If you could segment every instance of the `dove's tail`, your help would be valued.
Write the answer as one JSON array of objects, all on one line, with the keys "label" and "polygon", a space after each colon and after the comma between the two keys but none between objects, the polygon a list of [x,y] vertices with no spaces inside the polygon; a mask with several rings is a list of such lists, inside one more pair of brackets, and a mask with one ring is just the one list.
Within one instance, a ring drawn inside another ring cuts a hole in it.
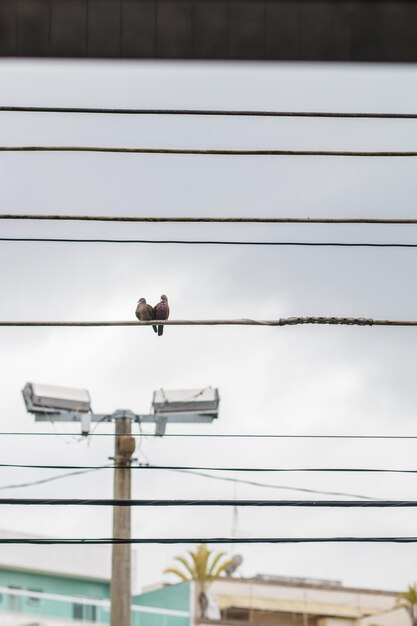
[{"label": "dove's tail", "polygon": [[158,336],[162,336],[163,334],[164,327],[163,325],[159,325],[158,328]]},{"label": "dove's tail", "polygon": [[155,333],[157,333],[157,327],[158,326],[154,325],[152,327]]}]

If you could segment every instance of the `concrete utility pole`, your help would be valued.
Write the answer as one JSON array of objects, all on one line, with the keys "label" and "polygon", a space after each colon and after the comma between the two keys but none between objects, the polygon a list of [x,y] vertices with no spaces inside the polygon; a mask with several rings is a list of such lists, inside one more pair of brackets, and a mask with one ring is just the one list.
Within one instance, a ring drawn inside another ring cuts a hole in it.
[{"label": "concrete utility pole", "polygon": [[[114,544],[112,551],[111,604],[111,626],[131,626],[131,544]],[[135,440],[131,435],[132,417],[116,417],[115,422],[115,453],[114,462],[117,467],[114,471],[114,499],[131,500],[131,458],[135,448]],[[113,509],[113,538],[131,538],[131,506],[116,507],[116,505]]]}]

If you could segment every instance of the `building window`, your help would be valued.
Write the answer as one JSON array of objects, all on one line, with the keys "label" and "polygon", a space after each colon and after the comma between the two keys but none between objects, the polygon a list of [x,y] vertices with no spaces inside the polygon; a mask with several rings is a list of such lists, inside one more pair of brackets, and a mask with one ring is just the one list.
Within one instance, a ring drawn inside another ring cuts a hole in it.
[{"label": "building window", "polygon": [[13,593],[13,591],[21,591],[23,588],[16,586],[11,586],[11,585],[7,588],[11,591],[8,595],[8,610],[15,612],[20,612],[22,609],[22,596]]},{"label": "building window", "polygon": [[82,621],[93,621],[91,622],[97,621],[97,607],[93,605],[87,605],[79,603],[73,603],[73,618]]},{"label": "building window", "polygon": [[31,595],[31,592],[34,593],[38,594],[43,593],[43,590],[35,588],[30,588],[28,589],[29,595],[27,599],[27,604],[31,606],[39,606],[41,602],[41,598],[36,595],[36,596]]}]

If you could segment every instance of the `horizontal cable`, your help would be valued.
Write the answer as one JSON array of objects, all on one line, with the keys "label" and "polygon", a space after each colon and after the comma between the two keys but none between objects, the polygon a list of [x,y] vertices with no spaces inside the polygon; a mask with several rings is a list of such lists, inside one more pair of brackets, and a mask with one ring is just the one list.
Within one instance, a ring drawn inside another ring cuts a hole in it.
[{"label": "horizontal cable", "polygon": [[[163,465],[131,465],[132,470],[185,471],[186,472],[192,470],[211,472],[236,472],[240,473],[244,472],[267,473],[388,473],[411,474],[417,474],[417,469],[377,468],[304,468],[300,467],[292,468],[270,467],[237,467],[193,466]],[[125,465],[71,465],[41,464],[24,464],[0,463],[0,468],[33,469],[85,470],[111,469],[126,469]]]},{"label": "horizontal cable", "polygon": [[100,238],[78,238],[56,237],[0,237],[0,242],[43,243],[74,243],[81,244],[85,243],[92,244],[146,244],[169,245],[187,245],[250,246],[291,247],[316,247],[367,248],[417,248],[417,243],[388,243],[384,242],[380,243],[364,242],[308,242],[286,241],[266,241],[222,240],[180,240],[130,239]]},{"label": "horizontal cable", "polygon": [[217,538],[213,537],[195,538],[182,537],[178,538],[60,538],[0,538],[0,544],[20,544],[43,545],[75,545],[79,544],[83,545],[128,544],[286,544],[311,543],[417,543],[417,537],[409,536],[355,537],[339,537],[334,537],[253,537],[247,538],[225,537]]},{"label": "horizontal cable", "polygon": [[286,223],[305,224],[378,224],[403,225],[417,224],[417,218],[377,218],[361,217],[357,218],[351,217],[336,218],[322,217],[315,218],[305,217],[180,217],[121,216],[46,214],[22,214],[4,213],[0,215],[0,220],[40,220],[63,221],[82,221],[144,223],[251,223],[282,224]]},{"label": "horizontal cable", "polygon": [[[273,434],[243,433],[164,433],[164,438],[203,438],[264,439],[328,439],[333,440],[337,439],[342,440],[350,439],[355,440],[417,440],[417,435],[370,435],[372,434],[360,435],[326,434]],[[23,436],[25,437],[48,436],[54,437],[59,436],[72,436],[79,437],[81,432],[45,432],[10,431],[6,432],[0,432],[0,436]],[[90,437],[114,437],[114,432],[95,432],[88,435]],[[131,437],[157,437],[152,433],[133,433]]]},{"label": "horizontal cable", "polygon": [[0,152],[66,152],[130,154],[187,155],[226,156],[285,156],[290,157],[295,156],[320,157],[318,156],[339,157],[417,157],[417,151],[376,151],[322,150],[298,150],[276,149],[201,149],[169,148],[123,147],[85,146],[0,146]]},{"label": "horizontal cable", "polygon": [[230,506],[253,507],[275,507],[342,508],[417,508],[417,500],[287,500],[256,500],[234,499],[229,500],[207,499],[202,500],[194,499],[105,499],[102,498],[88,499],[64,498],[56,499],[44,498],[0,498],[0,505],[29,506],[102,506],[149,507],[181,507],[185,506],[200,507]]},{"label": "horizontal cable", "polygon": [[271,111],[249,110],[197,109],[164,109],[142,108],[110,108],[88,107],[62,107],[40,106],[0,106],[0,112],[56,113],[104,114],[131,115],[162,115],[185,116],[228,116],[251,117],[304,117],[311,118],[386,119],[417,119],[417,114],[411,113],[359,112],[331,112],[309,111]]},{"label": "horizontal cable", "polygon": [[271,327],[303,325],[309,324],[316,325],[374,326],[395,326],[402,327],[417,326],[417,320],[390,320],[366,318],[332,317],[292,317],[288,318],[280,318],[273,320],[235,319],[213,320],[161,320],[139,321],[0,321],[0,327],[129,327],[152,326],[155,322],[159,325],[184,326],[229,326],[233,325],[242,326],[273,326]]}]

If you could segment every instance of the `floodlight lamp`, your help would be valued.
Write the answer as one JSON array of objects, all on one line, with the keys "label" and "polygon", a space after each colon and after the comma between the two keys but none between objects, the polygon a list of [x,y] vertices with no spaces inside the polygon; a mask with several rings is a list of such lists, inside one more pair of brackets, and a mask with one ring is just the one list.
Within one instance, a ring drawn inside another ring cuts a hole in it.
[{"label": "floodlight lamp", "polygon": [[32,383],[27,383],[22,391],[26,406],[28,411],[34,413],[53,413],[65,411],[80,413],[87,413],[91,411],[91,400],[88,390]]},{"label": "floodlight lamp", "polygon": [[182,390],[170,390],[160,389],[154,392],[152,406],[155,414],[192,413],[204,414],[208,416],[217,417],[219,404],[219,396],[218,389],[210,387],[205,387],[207,388]]}]

